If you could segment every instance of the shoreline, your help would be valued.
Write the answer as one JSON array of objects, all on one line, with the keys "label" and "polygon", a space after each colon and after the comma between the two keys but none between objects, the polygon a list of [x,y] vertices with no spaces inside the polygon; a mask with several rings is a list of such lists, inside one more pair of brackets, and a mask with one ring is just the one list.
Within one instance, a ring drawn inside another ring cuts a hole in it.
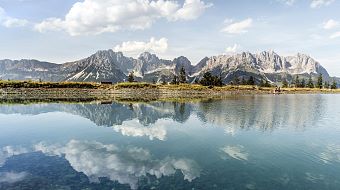
[{"label": "shoreline", "polygon": [[[195,85],[152,85],[145,87],[131,86],[129,87],[113,85],[101,85],[96,88],[0,88],[0,100],[31,99],[43,99],[66,100],[79,100],[86,99],[90,100],[111,99],[119,98],[136,99],[153,99],[176,98],[220,98],[231,95],[264,94],[274,94],[275,88],[271,87],[264,88],[260,88],[256,86],[227,86],[210,88],[205,86]],[[283,88],[279,94],[340,94],[340,89],[333,90],[327,89],[291,88]]]},{"label": "shoreline", "polygon": [[173,99],[190,98],[221,98],[233,95],[244,95],[267,94],[340,94],[340,89],[328,89],[306,88],[281,88],[281,93],[275,93],[275,87],[263,87],[247,85],[227,85],[219,87],[215,86],[204,86],[197,84],[183,84],[175,85],[169,84],[163,85],[140,82],[109,84],[104,84],[89,82],[46,82],[24,81],[0,81],[0,101],[31,100],[75,101],[104,100],[126,99],[139,100]]}]

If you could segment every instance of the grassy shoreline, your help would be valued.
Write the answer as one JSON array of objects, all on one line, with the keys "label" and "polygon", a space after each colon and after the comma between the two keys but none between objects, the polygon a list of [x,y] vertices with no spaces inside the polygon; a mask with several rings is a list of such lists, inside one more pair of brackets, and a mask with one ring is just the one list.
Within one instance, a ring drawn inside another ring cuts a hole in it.
[{"label": "grassy shoreline", "polygon": [[[0,99],[101,99],[117,97],[130,98],[149,98],[153,99],[172,98],[202,98],[221,97],[236,94],[273,94],[276,87],[262,87],[247,85],[227,85],[220,87],[211,87],[194,84],[166,85],[155,84],[139,82],[130,83],[104,84],[89,82],[44,82],[22,81],[0,81]],[[340,89],[328,89],[306,88],[281,88],[281,94],[335,94],[340,93]]]}]

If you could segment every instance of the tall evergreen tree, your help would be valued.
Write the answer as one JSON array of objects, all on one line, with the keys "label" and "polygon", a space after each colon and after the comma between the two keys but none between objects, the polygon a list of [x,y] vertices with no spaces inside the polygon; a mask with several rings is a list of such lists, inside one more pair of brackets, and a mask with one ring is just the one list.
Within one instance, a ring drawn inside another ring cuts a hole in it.
[{"label": "tall evergreen tree", "polygon": [[333,82],[331,86],[331,89],[337,89],[337,83],[334,79]]},{"label": "tall evergreen tree", "polygon": [[324,86],[324,88],[329,89],[330,87],[330,83],[327,81],[325,81]]},{"label": "tall evergreen tree", "polygon": [[175,85],[179,84],[178,76],[176,75],[174,75],[172,80],[171,84],[177,84]]},{"label": "tall evergreen tree", "polygon": [[323,79],[322,74],[319,74],[319,78],[318,76],[316,87],[321,89],[323,86]]},{"label": "tall evergreen tree", "polygon": [[221,78],[221,76],[218,77],[213,75],[209,72],[205,72],[203,76],[201,80],[200,79],[200,84],[204,85],[205,86],[222,86],[223,84]]},{"label": "tall evergreen tree", "polygon": [[282,82],[282,87],[284,88],[288,88],[288,83],[285,77]]},{"label": "tall evergreen tree", "polygon": [[166,85],[167,84],[166,79],[164,75],[162,75],[161,79],[162,77],[162,85]]},{"label": "tall evergreen tree", "polygon": [[233,80],[233,84],[235,85],[239,85],[240,83],[240,81],[238,77],[236,75]]},{"label": "tall evergreen tree", "polygon": [[128,78],[128,82],[135,82],[134,77],[134,71],[133,71],[129,73]]},{"label": "tall evergreen tree", "polygon": [[182,83],[186,83],[187,82],[186,77],[186,72],[183,66],[180,70],[179,77],[179,82]]},{"label": "tall evergreen tree", "polygon": [[254,77],[252,76],[250,76],[247,82],[248,85],[254,85],[255,84]]},{"label": "tall evergreen tree", "polygon": [[296,88],[299,88],[300,86],[300,82],[298,74],[295,79],[295,82],[294,83]]},{"label": "tall evergreen tree", "polygon": [[266,80],[264,86],[267,87],[271,87],[271,85],[268,80]]},{"label": "tall evergreen tree", "polygon": [[264,87],[265,85],[264,81],[262,80],[264,79],[261,79],[259,85],[260,87]]},{"label": "tall evergreen tree", "polygon": [[243,75],[241,82],[242,85],[246,85],[247,83]]},{"label": "tall evergreen tree", "polygon": [[310,74],[307,86],[309,88],[314,88],[314,84],[311,76]]},{"label": "tall evergreen tree", "polygon": [[306,87],[306,83],[304,77],[301,81],[300,86],[301,88],[305,88]]}]

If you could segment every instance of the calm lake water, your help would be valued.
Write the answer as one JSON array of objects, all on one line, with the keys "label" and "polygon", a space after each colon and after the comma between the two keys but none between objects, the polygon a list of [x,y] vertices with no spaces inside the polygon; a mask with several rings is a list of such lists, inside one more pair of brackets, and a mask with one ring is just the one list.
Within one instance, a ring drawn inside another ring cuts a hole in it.
[{"label": "calm lake water", "polygon": [[149,102],[145,103],[115,102],[109,104],[91,103],[68,103],[6,104],[0,105],[0,189],[146,189],[199,189],[203,190],[217,189],[241,190],[245,189],[288,190],[300,189],[317,190],[340,190],[340,95],[256,95],[252,96],[237,96],[219,100],[175,102]]}]

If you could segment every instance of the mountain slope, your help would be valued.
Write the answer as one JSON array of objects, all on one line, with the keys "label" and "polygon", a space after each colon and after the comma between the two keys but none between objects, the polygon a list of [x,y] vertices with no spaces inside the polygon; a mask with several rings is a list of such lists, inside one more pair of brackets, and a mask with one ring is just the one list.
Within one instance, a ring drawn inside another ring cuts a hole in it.
[{"label": "mountain slope", "polygon": [[279,82],[284,78],[290,81],[294,76],[299,75],[303,77],[307,77],[311,75],[315,78],[318,74],[322,74],[326,80],[332,80],[325,68],[312,58],[306,55],[298,53],[294,56],[281,56],[272,51],[265,51],[255,54],[245,52],[229,55],[221,55],[203,58],[198,64],[194,65],[185,57],[181,56],[172,60],[167,60],[161,59],[154,54],[146,52],[141,54],[137,59],[125,56],[120,52],[115,52],[111,50],[102,50],[88,57],[77,61],[60,64],[51,63],[34,60],[0,60],[0,77],[3,79],[28,80],[34,80],[41,79],[45,81],[107,81],[116,82],[125,81],[130,72],[134,72],[136,80],[149,82],[165,80],[170,82],[174,75],[178,75],[182,67],[186,70],[187,76],[190,82],[200,79],[205,72],[209,71],[222,77],[224,83],[229,83],[236,78],[248,78],[252,75],[257,83],[261,80],[268,80],[274,82]]}]

